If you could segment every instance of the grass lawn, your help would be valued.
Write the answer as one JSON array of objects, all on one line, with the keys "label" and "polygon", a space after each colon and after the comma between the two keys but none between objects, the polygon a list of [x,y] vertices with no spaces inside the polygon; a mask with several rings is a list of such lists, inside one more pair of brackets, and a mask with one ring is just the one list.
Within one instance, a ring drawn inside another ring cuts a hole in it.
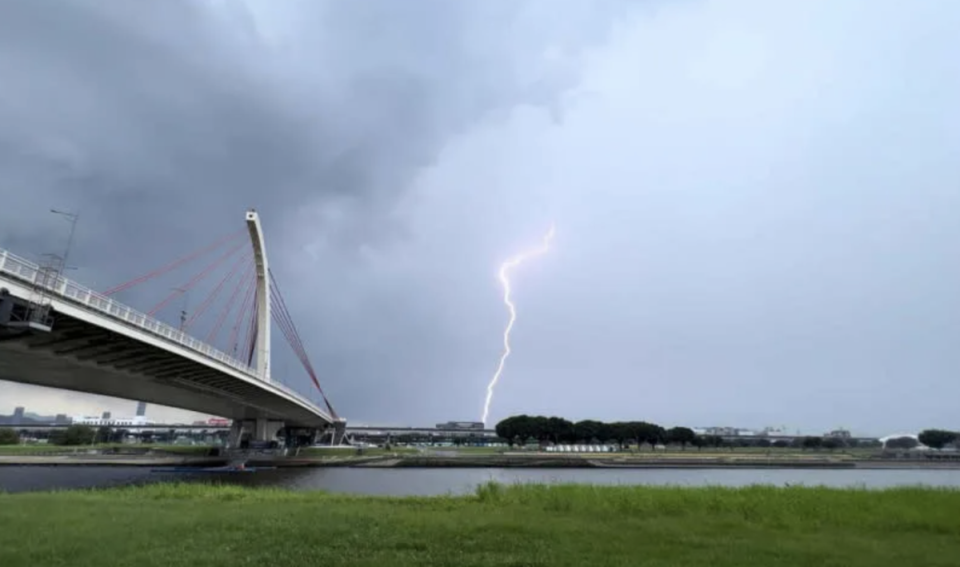
[{"label": "grass lawn", "polygon": [[800,566],[835,567],[956,567],[960,552],[960,491],[925,489],[896,489],[883,491],[756,487],[742,489],[562,486],[481,486],[475,496],[424,498],[357,497],[277,490],[195,485],[154,485],[145,487],[90,491],[0,495],[0,565],[5,567],[108,566],[375,566],[574,566],[747,567]]}]

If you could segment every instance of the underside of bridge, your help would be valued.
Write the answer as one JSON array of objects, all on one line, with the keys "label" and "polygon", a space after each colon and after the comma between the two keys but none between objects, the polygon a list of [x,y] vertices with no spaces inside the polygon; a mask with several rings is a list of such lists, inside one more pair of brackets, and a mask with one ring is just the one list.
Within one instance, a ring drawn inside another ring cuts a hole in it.
[{"label": "underside of bridge", "polygon": [[146,402],[225,417],[244,423],[244,431],[259,440],[270,440],[283,425],[304,428],[325,429],[329,424],[310,410],[274,394],[257,384],[242,380],[208,365],[147,344],[60,313],[55,315],[55,324],[50,332],[36,332],[0,325],[0,379]]}]

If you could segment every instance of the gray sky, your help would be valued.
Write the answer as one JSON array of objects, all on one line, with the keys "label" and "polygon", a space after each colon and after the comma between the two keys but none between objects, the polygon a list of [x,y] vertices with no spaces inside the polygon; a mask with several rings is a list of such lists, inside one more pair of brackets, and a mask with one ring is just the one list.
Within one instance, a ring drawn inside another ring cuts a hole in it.
[{"label": "gray sky", "polygon": [[[322,382],[339,412],[355,422],[422,424],[479,417],[487,381],[496,366],[505,314],[496,277],[499,262],[537,241],[552,221],[558,229],[553,252],[517,272],[514,291],[519,311],[512,356],[494,398],[492,420],[523,412],[609,420],[642,419],[669,425],[782,425],[811,432],[843,425],[863,434],[957,426],[954,409],[960,396],[960,273],[953,248],[960,237],[960,134],[959,3],[946,1],[850,0],[521,1],[375,0],[360,2],[254,0],[241,2],[0,1],[0,245],[26,256],[63,244],[64,222],[45,213],[50,206],[79,209],[83,216],[73,255],[78,280],[106,288],[241,226],[243,210],[254,205],[263,213],[272,260]],[[18,403],[73,413],[103,408],[132,412],[132,405],[2,383],[0,412]],[[161,286],[125,298],[136,305],[167,291]]]}]

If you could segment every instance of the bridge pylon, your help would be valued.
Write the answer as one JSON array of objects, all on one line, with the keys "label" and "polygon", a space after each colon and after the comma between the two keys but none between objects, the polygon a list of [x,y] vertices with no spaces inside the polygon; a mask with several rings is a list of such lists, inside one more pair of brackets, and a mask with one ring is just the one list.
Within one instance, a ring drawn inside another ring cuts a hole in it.
[{"label": "bridge pylon", "polygon": [[255,349],[257,366],[256,370],[258,375],[265,381],[270,381],[271,310],[271,297],[269,269],[264,237],[259,216],[255,209],[249,209],[246,214],[246,223],[249,232],[254,254],[256,285],[256,344]]}]

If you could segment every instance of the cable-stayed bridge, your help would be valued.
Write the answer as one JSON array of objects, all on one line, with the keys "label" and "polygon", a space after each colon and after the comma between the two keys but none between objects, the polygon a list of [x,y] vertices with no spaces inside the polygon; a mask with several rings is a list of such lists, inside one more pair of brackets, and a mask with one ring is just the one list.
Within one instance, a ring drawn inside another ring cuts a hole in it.
[{"label": "cable-stayed bridge", "polygon": [[[259,215],[253,210],[246,212],[245,227],[198,250],[101,293],[65,277],[65,258],[56,257],[44,266],[0,248],[0,379],[141,401],[225,417],[234,420],[231,443],[239,445],[241,438],[270,442],[283,432],[288,440],[309,430],[314,438],[328,432],[334,442],[341,440],[346,424],[327,399],[269,265]],[[168,274],[213,253],[216,258],[184,280],[150,309],[140,311],[117,300],[117,296],[129,289]],[[279,330],[310,380],[295,380],[271,367],[272,326]],[[222,274],[200,303],[189,310],[186,300],[219,270]],[[178,325],[163,322],[157,318],[181,300]]]}]

